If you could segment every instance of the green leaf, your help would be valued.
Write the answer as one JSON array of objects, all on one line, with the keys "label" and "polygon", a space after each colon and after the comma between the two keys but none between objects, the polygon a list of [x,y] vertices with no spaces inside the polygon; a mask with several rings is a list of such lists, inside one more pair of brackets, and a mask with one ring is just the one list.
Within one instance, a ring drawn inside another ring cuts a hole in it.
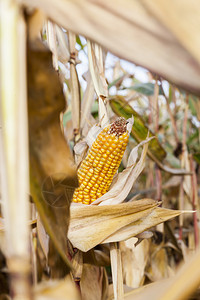
[{"label": "green leaf", "polygon": [[198,153],[193,154],[193,157],[198,164],[200,165],[200,152]]},{"label": "green leaf", "polygon": [[[116,114],[116,115],[125,117],[127,119],[132,117],[133,115],[134,119],[134,123],[132,128],[131,135],[138,143],[145,139],[146,139],[148,132],[150,137],[154,135],[144,123],[143,119],[142,118],[126,101],[123,96],[121,96],[117,95],[109,98],[110,102],[109,102],[112,109]],[[157,139],[154,139],[149,143],[148,154],[151,158],[155,157],[155,160],[159,160],[161,163],[167,154]]]},{"label": "green leaf", "polygon": [[79,36],[77,34],[76,39],[77,44],[81,47],[81,50],[83,50],[86,45],[87,44],[83,45]]},{"label": "green leaf", "polygon": [[[151,83],[135,83],[134,85],[128,88],[129,89],[134,90],[140,93],[148,96],[152,96],[154,93],[154,88],[155,84]],[[159,86],[159,94],[161,95],[163,94],[161,89]]]},{"label": "green leaf", "polygon": [[193,95],[189,95],[189,107],[193,115],[197,116],[197,113],[196,104],[199,100],[199,98]]}]

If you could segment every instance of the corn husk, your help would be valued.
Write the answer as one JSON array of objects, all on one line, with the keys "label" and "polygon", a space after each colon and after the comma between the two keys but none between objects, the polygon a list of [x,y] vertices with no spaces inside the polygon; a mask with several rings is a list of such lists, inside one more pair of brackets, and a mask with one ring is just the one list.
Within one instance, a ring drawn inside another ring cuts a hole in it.
[{"label": "corn husk", "polygon": [[157,207],[157,202],[151,199],[143,199],[137,201],[115,205],[101,206],[97,206],[78,204],[72,204],[70,210],[71,215],[69,228],[68,231],[68,239],[72,242],[73,246],[85,252],[91,249],[100,243],[104,243],[125,240],[142,232],[154,226],[180,214],[181,212]]}]

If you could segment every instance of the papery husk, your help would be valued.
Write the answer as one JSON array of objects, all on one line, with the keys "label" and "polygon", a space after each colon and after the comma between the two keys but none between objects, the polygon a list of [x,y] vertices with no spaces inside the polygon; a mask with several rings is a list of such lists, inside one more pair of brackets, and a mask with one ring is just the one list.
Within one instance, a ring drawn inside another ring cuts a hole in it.
[{"label": "papery husk", "polygon": [[[96,206],[76,204],[71,204],[71,215],[70,224],[68,232],[68,237],[71,242],[73,246],[85,252],[91,249],[97,245],[104,241],[110,236],[122,228],[149,215],[157,205],[156,201],[149,199],[143,199],[134,202],[126,203],[118,205],[100,206]],[[139,233],[145,230],[143,230],[136,232]]]},{"label": "papery husk", "polygon": [[[117,241],[121,241],[126,240],[143,232],[157,225],[177,216],[183,213],[179,210],[173,210],[157,207],[156,207],[145,216],[138,220],[134,221],[116,231],[101,243],[105,243]],[[133,202],[136,203],[142,200],[140,200]]]}]

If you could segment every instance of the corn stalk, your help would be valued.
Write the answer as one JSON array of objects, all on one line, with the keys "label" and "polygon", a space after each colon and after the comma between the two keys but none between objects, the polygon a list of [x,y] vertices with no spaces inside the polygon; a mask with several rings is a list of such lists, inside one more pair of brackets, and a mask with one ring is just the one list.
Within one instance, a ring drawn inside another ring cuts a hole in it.
[{"label": "corn stalk", "polygon": [[1,0],[0,16],[1,24],[0,23],[1,31],[1,49],[0,53],[1,61],[0,77],[1,93],[1,119],[2,123],[1,144],[1,166],[3,209],[3,214],[5,219],[6,239],[6,252],[8,268],[11,275],[11,294],[13,299],[30,299],[30,280],[29,250],[28,213],[29,172],[28,163],[28,136],[27,125],[26,70],[26,26],[21,8],[15,1],[7,0]]}]

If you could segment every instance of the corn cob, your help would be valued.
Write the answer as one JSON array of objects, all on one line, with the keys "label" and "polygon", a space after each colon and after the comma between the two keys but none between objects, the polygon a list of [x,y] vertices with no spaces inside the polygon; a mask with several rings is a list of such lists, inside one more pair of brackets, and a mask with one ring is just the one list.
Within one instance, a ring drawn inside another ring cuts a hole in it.
[{"label": "corn cob", "polygon": [[118,118],[116,121],[104,128],[101,132],[97,137],[95,141],[92,145],[86,158],[81,164],[78,170],[78,174],[79,186],[75,191],[73,197],[73,202],[77,202],[85,204],[90,204],[107,192],[112,182],[114,176],[119,166],[121,161],[128,142],[129,136],[127,129],[127,121],[123,118]]}]

